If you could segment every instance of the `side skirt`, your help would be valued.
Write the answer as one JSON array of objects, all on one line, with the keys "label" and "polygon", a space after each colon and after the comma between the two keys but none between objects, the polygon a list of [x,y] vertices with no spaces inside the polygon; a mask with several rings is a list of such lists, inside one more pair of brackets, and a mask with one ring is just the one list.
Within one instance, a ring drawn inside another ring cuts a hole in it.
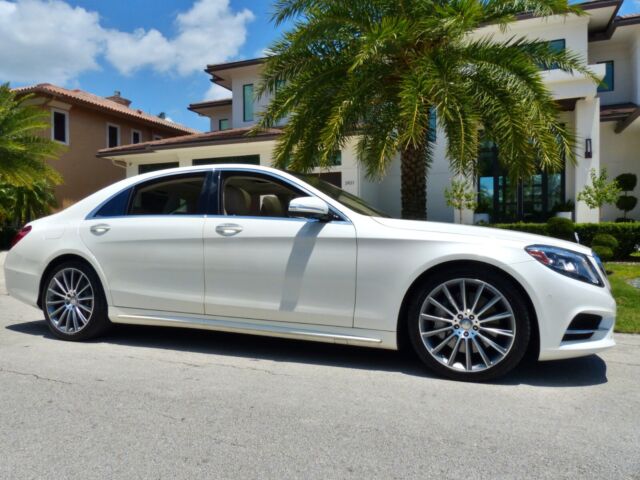
[{"label": "side skirt", "polygon": [[109,318],[114,323],[189,328],[210,330],[304,340],[396,350],[397,349],[396,332],[392,332],[319,325],[308,325],[292,323],[264,321],[249,319],[226,317],[202,316],[133,309],[109,306]]}]

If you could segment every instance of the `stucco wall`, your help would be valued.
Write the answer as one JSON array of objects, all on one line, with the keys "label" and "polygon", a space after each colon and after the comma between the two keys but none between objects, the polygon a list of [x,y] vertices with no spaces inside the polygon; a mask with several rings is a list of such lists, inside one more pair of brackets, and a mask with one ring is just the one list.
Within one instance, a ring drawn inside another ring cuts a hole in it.
[{"label": "stucco wall", "polygon": [[[123,168],[114,166],[109,160],[96,157],[96,151],[107,147],[107,123],[120,126],[120,144],[131,144],[132,130],[137,130],[141,132],[141,142],[152,140],[154,134],[167,137],[176,135],[161,129],[152,128],[97,111],[55,101],[51,101],[41,106],[49,112],[52,107],[58,110],[65,111],[69,114],[69,143],[64,149],[59,158],[50,160],[50,165],[62,174],[63,184],[56,187],[55,193],[59,208],[65,208],[92,193],[125,177],[125,172]],[[51,139],[51,129],[47,128],[41,134]]]},{"label": "stucco wall", "polygon": [[634,97],[634,89],[632,68],[633,68],[630,52],[630,46],[626,43],[620,42],[616,43],[612,42],[594,42],[590,44],[589,59],[590,63],[595,63],[607,61],[614,61],[614,90],[610,92],[601,92],[597,95],[601,98],[602,105],[609,105],[628,102],[632,101]]},{"label": "stucco wall", "polygon": [[[601,167],[606,167],[610,178],[614,178],[623,173],[635,173],[640,180],[640,125],[634,124],[620,134],[615,133],[615,122],[601,123]],[[622,212],[612,205],[603,208],[602,220],[606,221],[610,221],[622,216]],[[636,206],[629,216],[640,221],[640,206]],[[637,186],[633,194],[640,200],[640,186]]]}]

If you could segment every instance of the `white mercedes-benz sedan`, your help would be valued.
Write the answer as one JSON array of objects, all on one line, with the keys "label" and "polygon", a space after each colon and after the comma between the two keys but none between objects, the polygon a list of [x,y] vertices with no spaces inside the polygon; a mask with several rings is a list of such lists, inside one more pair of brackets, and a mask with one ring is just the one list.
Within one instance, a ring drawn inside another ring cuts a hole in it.
[{"label": "white mercedes-benz sedan", "polygon": [[61,212],[27,224],[17,236],[5,262],[6,288],[16,298],[41,309],[53,334],[64,340],[83,340],[97,336],[114,323],[198,328],[392,349],[409,344],[428,367],[439,374],[461,380],[488,380],[509,372],[529,352],[542,361],[594,354],[612,346],[616,307],[602,263],[588,247],[555,239],[495,229],[389,218],[360,199],[314,177],[299,176],[264,167],[241,165],[217,165],[158,171],[123,180],[100,191]]}]

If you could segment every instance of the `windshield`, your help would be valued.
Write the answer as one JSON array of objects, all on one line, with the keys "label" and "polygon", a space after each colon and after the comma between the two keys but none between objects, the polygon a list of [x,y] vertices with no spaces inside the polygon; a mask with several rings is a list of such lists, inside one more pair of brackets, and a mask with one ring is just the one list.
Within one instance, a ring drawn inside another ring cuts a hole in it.
[{"label": "windshield", "polygon": [[314,175],[307,175],[290,172],[289,173],[306,182],[323,193],[355,212],[366,216],[383,217],[388,218],[388,215],[373,207],[362,199],[339,188],[321,179]]}]

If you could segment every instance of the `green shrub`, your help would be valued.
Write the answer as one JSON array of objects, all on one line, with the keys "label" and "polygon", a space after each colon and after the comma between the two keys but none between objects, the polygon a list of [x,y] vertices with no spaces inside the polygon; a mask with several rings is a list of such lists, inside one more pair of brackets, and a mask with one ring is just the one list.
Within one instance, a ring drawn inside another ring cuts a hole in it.
[{"label": "green shrub", "polygon": [[616,238],[609,234],[603,233],[599,233],[593,237],[591,244],[593,248],[593,246],[598,246],[607,247],[614,251],[616,250],[619,244]]},{"label": "green shrub", "polygon": [[[614,253],[613,260],[624,260],[629,258],[633,253],[637,251],[640,244],[640,222],[628,223],[603,222],[598,224],[594,223],[574,224],[575,231],[578,235],[580,243],[584,245],[592,245],[593,238],[599,234],[608,234],[613,236],[618,242],[618,247]],[[492,225],[492,227],[497,228],[513,230],[542,235],[549,235],[547,224],[519,223],[503,224]]]},{"label": "green shrub", "polygon": [[551,217],[547,222],[547,229],[548,235],[557,238],[570,241],[575,241],[575,225],[572,220],[565,218],[555,217]]},{"label": "green shrub", "polygon": [[600,245],[594,245],[592,248],[595,253],[599,256],[602,261],[608,261],[614,258],[614,251],[610,248],[606,246]]},{"label": "green shrub", "polygon": [[547,229],[547,224],[531,223],[518,222],[520,223],[502,224],[497,224],[489,225],[490,227],[502,229],[513,230],[528,233],[546,236],[550,236]]}]

